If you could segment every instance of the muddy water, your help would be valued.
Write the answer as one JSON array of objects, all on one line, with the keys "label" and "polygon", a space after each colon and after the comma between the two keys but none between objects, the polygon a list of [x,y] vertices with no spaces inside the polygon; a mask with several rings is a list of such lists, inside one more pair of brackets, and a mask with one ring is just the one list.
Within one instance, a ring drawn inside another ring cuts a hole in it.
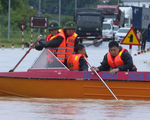
[{"label": "muddy water", "polygon": [[54,99],[36,98],[32,98],[12,97],[0,97],[0,119],[3,120],[149,120],[150,118],[150,101],[146,101],[118,100],[120,101],[112,100],[105,100],[85,99],[87,100],[79,99]]},{"label": "muddy water", "polygon": [[[120,101],[112,100],[98,100],[88,99],[84,100],[80,99],[76,100],[74,99],[53,99],[37,98],[33,98],[11,97],[0,97],[0,120],[150,120],[150,101],[130,101],[118,100]],[[22,57],[28,49],[23,50],[19,49],[12,50],[10,49],[0,50],[1,59],[0,57],[0,72],[6,72],[13,68]],[[103,54],[105,54],[107,50],[108,51],[104,44],[98,48],[92,47],[87,48],[90,63],[92,63],[92,65],[98,66],[100,61],[103,59]],[[16,69],[15,71],[26,71],[32,64],[35,58],[39,55],[39,51],[32,50],[25,58]],[[143,56],[141,57],[136,56],[136,59],[134,59],[137,64],[136,65],[138,66],[139,70],[149,70],[149,64],[143,63],[144,57],[148,62],[149,60],[145,55],[147,54],[143,54]],[[95,58],[94,55],[99,55],[100,53],[101,59]],[[104,50],[106,51],[101,51]]]}]

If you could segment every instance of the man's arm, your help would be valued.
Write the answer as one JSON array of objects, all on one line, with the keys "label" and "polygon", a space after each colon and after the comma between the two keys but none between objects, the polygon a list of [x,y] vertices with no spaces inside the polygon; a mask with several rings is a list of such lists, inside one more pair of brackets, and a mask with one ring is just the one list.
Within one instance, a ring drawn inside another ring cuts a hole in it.
[{"label": "man's arm", "polygon": [[98,67],[93,66],[91,67],[91,71],[95,71],[93,70],[98,71],[109,71],[110,69],[110,67],[107,61],[107,54],[105,54],[105,55],[102,62],[101,61],[101,65]]},{"label": "man's arm", "polygon": [[49,41],[45,41],[45,39],[41,39],[39,42],[39,43],[41,46],[46,48],[51,47],[57,47],[62,43],[63,39],[63,38],[59,36],[60,37],[58,37],[54,39]]},{"label": "man's arm", "polygon": [[36,50],[42,50],[43,48],[40,44],[36,44],[35,47]]},{"label": "man's arm", "polygon": [[77,46],[79,42],[78,38],[75,39],[75,43],[74,47],[76,47]]},{"label": "man's arm", "polygon": [[102,62],[100,66],[98,67],[99,71],[109,71],[110,67],[107,61],[107,54],[105,54],[105,55]]}]

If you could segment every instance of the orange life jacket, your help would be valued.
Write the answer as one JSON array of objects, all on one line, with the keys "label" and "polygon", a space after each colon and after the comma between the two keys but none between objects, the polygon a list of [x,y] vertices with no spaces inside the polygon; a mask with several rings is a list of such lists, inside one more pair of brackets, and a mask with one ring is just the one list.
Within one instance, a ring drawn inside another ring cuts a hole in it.
[{"label": "orange life jacket", "polygon": [[79,71],[79,63],[80,65],[79,61],[81,57],[85,57],[81,54],[73,54],[69,56],[67,60],[67,68],[68,66],[69,70],[74,71]]},{"label": "orange life jacket", "polygon": [[[128,50],[124,48],[122,48],[122,50],[116,55],[118,56],[115,56],[114,60],[112,56],[109,51],[107,54],[107,61],[110,67],[116,67],[121,65],[125,63],[124,62],[121,58],[122,53],[125,51],[129,52],[128,51]],[[137,69],[135,65],[133,63],[133,66]]]},{"label": "orange life jacket", "polygon": [[78,34],[75,33],[75,32],[71,35],[73,36],[69,36],[66,41],[66,54],[65,58],[66,60],[69,56],[70,55],[74,53],[74,48],[76,37],[77,39]]},{"label": "orange life jacket", "polygon": [[[58,37],[59,36],[63,38],[63,40],[61,44],[60,43],[59,47],[56,47],[52,49],[50,49],[53,54],[63,63],[64,63],[65,59],[65,50],[66,52],[65,48],[66,50],[66,45],[64,32],[60,29],[59,29],[58,33],[54,36],[53,36],[50,34],[46,37],[46,41],[49,41],[54,39]],[[46,57],[51,57],[49,55]]]},{"label": "orange life jacket", "polygon": [[50,39],[52,36],[50,33],[45,39],[46,41],[50,41]]},{"label": "orange life jacket", "polygon": [[110,53],[109,51],[107,54],[107,61],[110,67],[116,67],[121,65],[125,63],[124,62],[121,58],[122,53],[126,50],[127,51],[126,49],[122,48],[122,50],[116,55],[114,59],[113,58],[111,54]]}]

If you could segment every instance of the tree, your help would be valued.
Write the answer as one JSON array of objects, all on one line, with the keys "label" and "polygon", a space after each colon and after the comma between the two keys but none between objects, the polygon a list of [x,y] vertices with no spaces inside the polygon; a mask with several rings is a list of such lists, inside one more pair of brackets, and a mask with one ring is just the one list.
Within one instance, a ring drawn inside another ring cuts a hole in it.
[{"label": "tree", "polygon": [[[17,0],[11,0],[11,15],[10,13],[11,17],[11,22],[10,20],[11,25],[11,29],[15,30],[20,27],[18,26],[21,22],[23,19],[25,23],[29,23],[30,17],[30,16],[34,16],[36,15],[36,11],[33,9],[31,9],[28,3],[29,2],[25,2],[28,0],[21,0],[23,1]],[[0,1],[0,3],[4,3],[2,4],[0,4],[0,11],[1,9],[1,5],[3,5],[2,11],[1,15],[3,12],[4,14],[8,14],[8,12],[7,12],[3,9],[7,7],[6,6],[8,7],[8,0],[7,1],[1,0]],[[8,15],[6,15],[4,19],[3,25],[7,27],[8,23]],[[13,5],[14,3],[18,3],[18,7],[17,5]],[[8,11],[8,8],[7,9]]]},{"label": "tree", "polygon": [[[21,7],[21,2],[23,1],[17,0],[11,0],[11,9],[14,10],[15,10]],[[8,12],[8,8],[9,0],[0,0],[0,4],[4,7],[2,7],[2,11],[3,13],[7,13]]]},{"label": "tree", "polygon": [[[41,7],[44,13],[54,14],[58,14],[59,12],[59,0],[42,0],[41,2],[42,6],[43,7]],[[61,14],[65,15],[69,15],[74,16],[75,10],[75,0],[61,0]],[[85,8],[89,7],[90,8],[91,6],[96,8],[96,7],[99,2],[99,0],[77,0],[77,7],[80,8]],[[33,0],[29,0],[29,4],[34,7],[34,9],[38,10],[39,8],[38,0],[34,1]]]},{"label": "tree", "polygon": [[3,8],[0,0],[0,13],[4,12],[3,11]]},{"label": "tree", "polygon": [[108,5],[118,5],[118,0],[110,0],[108,3]]}]

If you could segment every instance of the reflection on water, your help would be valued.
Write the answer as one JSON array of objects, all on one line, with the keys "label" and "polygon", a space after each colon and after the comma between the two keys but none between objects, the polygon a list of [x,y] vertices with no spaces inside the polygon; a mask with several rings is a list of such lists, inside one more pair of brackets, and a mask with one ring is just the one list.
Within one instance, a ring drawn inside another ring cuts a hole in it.
[{"label": "reflection on water", "polygon": [[55,99],[35,98],[7,97],[0,97],[0,119],[3,120],[149,120],[150,116],[150,101],[130,101],[118,100],[120,101],[112,100],[100,100],[90,99],[86,100],[80,99]]}]

